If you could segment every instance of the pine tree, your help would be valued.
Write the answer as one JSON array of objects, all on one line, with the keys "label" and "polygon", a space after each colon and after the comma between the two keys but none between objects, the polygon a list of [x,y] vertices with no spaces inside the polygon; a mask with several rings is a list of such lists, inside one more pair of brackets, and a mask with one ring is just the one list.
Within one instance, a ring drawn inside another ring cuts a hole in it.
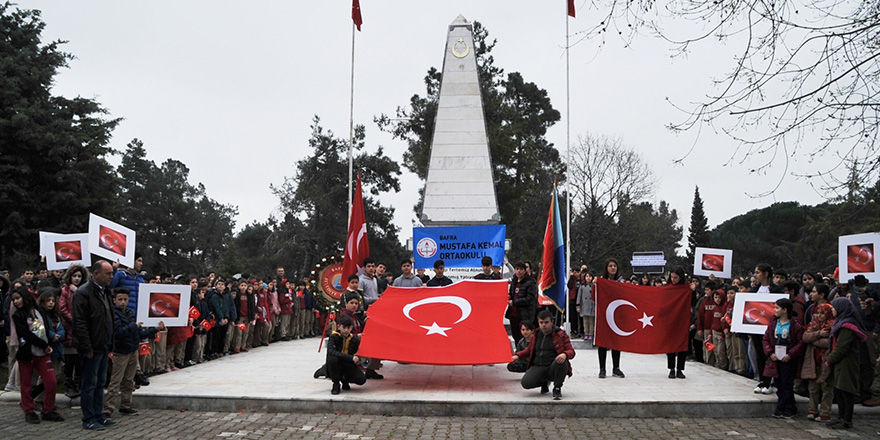
[{"label": "pine tree", "polygon": [[709,243],[709,238],[708,221],[705,215],[702,198],[701,200],[698,185],[695,192],[688,237],[687,257],[688,261],[693,261],[696,247],[706,247]]}]

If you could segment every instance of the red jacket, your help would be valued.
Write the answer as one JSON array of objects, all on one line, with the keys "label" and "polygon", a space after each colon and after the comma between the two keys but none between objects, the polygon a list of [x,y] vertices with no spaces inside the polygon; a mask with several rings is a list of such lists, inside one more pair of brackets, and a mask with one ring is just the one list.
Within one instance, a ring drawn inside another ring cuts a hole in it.
[{"label": "red jacket", "polygon": [[[796,367],[796,374],[795,378],[800,378],[801,372],[802,360],[806,347],[802,339],[805,328],[797,321],[793,319],[790,321],[791,345],[788,351],[790,362],[794,362]],[[776,338],[775,331],[778,318],[773,317],[768,325],[763,338],[763,349],[768,358],[764,371],[764,375],[770,377],[778,377],[777,363],[769,359],[770,354],[775,353]]]},{"label": "red jacket", "polygon": [[[721,332],[723,332],[724,327],[723,326],[723,317],[725,313],[726,307],[726,295],[722,295],[722,301],[720,305],[716,305],[712,310],[711,321],[711,330]],[[714,297],[713,302],[714,304]]]},{"label": "red jacket", "polygon": [[[557,354],[565,353],[569,361],[574,358],[575,352],[573,348],[569,337],[567,333],[558,327],[554,327],[552,337],[552,341]],[[531,339],[527,348],[519,352],[515,353],[520,359],[528,359],[527,368],[530,367],[532,360],[534,356],[533,347],[535,347],[537,333],[542,330],[536,329]],[[568,376],[572,376],[572,370],[570,362],[569,367]]]},{"label": "red jacket", "polygon": [[726,318],[730,318],[732,321],[733,313],[734,302],[726,302],[723,308],[722,319],[721,326],[722,324],[722,329],[727,330],[731,330],[731,323]]},{"label": "red jacket", "polygon": [[293,314],[293,295],[288,291],[278,291],[278,300],[280,307],[280,315],[289,315]]},{"label": "red jacket", "polygon": [[699,310],[697,316],[697,331],[711,330],[714,312],[716,305],[713,297],[706,297]]}]

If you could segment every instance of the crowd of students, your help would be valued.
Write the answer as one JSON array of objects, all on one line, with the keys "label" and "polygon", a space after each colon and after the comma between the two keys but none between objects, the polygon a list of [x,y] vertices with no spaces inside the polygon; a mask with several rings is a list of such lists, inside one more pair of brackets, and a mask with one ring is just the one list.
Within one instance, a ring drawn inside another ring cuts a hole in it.
[{"label": "crowd of students", "polygon": [[[669,354],[669,379],[682,379],[685,359],[756,379],[755,393],[771,394],[774,386],[779,400],[773,417],[788,418],[795,416],[794,394],[809,396],[808,419],[827,423],[832,428],[851,429],[853,405],[880,406],[880,377],[877,372],[880,343],[880,292],[861,275],[843,283],[818,273],[790,274],[761,263],[751,276],[730,279],[689,277],[678,267],[668,277],[620,276],[616,259],[607,261],[601,277],[615,281],[654,286],[689,282],[692,292],[689,352]],[[133,268],[118,268],[109,286],[114,306],[113,367],[108,375],[103,417],[109,421],[114,412],[135,414],[131,399],[134,388],[149,385],[149,377],[277,342],[319,335],[323,329],[308,279],[288,280],[280,267],[274,277],[258,278],[246,276],[226,279],[212,274],[174,278],[166,274],[145,278],[139,255]],[[89,269],[75,264],[65,271],[27,271],[13,281],[0,276],[9,378],[5,390],[19,390],[26,421],[39,424],[34,402],[42,393],[42,421],[64,420],[53,405],[57,378],[63,376],[66,396],[77,397],[80,386],[76,345],[72,339],[74,317],[73,297],[90,278]],[[338,317],[329,330],[327,363],[314,374],[331,378],[333,395],[369,379],[381,379],[378,360],[360,359],[356,352],[367,306],[390,285],[447,285],[441,261],[432,279],[406,261],[401,264],[403,274],[395,279],[383,264],[370,260],[365,275],[350,277]],[[189,283],[193,313],[186,327],[146,328],[136,321],[138,285],[145,283]],[[529,341],[535,338],[538,311],[536,279],[528,262],[517,263],[511,282],[509,316],[517,353],[529,353]],[[596,313],[592,270],[573,270],[569,279],[571,336],[592,341]],[[736,295],[745,292],[785,294],[776,304],[765,334],[738,334],[730,330]],[[619,352],[612,349],[613,376],[623,378]],[[598,347],[600,379],[606,377],[606,348]],[[497,279],[501,275],[484,260],[484,272],[476,278]],[[525,373],[529,363],[515,357],[508,370]],[[832,420],[832,401],[839,405],[838,418]]]},{"label": "crowd of students", "polygon": [[[278,269],[275,277],[258,278],[245,275],[227,279],[211,273],[203,276],[176,277],[166,274],[148,276],[141,270],[143,261],[138,254],[133,268],[118,267],[105,291],[112,303],[112,333],[106,337],[113,352],[104,387],[107,391],[102,403],[103,411],[98,423],[83,423],[90,429],[99,429],[116,423],[111,418],[115,413],[136,415],[137,411],[132,405],[132,394],[136,388],[150,384],[149,377],[247,351],[270,343],[319,336],[315,296],[308,288],[308,279],[286,279],[283,267]],[[6,275],[0,275],[0,297],[4,335],[3,356],[9,371],[5,391],[19,391],[27,423],[64,420],[54,407],[58,379],[63,379],[65,395],[71,398],[79,397],[83,387],[81,348],[73,337],[77,323],[92,318],[77,316],[76,299],[91,278],[91,270],[80,265],[72,265],[65,271],[25,271],[11,282]],[[137,319],[138,287],[144,283],[187,284],[191,287],[189,320],[187,326],[145,328]],[[42,400],[42,418],[36,414],[35,400]]]}]

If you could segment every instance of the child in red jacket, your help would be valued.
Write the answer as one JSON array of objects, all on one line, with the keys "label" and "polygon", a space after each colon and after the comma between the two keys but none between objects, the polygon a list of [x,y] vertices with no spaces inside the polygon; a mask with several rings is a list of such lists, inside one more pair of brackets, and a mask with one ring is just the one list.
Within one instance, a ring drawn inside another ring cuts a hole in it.
[{"label": "child in red jacket", "polygon": [[728,353],[727,355],[724,327],[724,317],[726,306],[726,294],[722,289],[718,289],[713,294],[713,298],[715,305],[712,311],[712,340],[715,346],[714,354],[715,356],[715,367],[726,371],[728,367]]}]

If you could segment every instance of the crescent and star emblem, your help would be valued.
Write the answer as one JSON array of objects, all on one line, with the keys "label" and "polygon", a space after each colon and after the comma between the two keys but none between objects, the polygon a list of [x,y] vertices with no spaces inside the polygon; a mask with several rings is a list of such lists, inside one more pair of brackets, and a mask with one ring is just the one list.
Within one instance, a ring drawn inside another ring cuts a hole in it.
[{"label": "crescent and star emblem", "polygon": [[66,261],[71,259],[70,250],[66,247],[60,247],[56,252],[56,256],[58,261]]},{"label": "crescent and star emblem", "polygon": [[[625,300],[615,300],[610,303],[606,310],[606,321],[613,332],[620,336],[629,336],[635,333],[636,330],[625,332],[618,326],[615,320],[614,315],[617,308],[625,305],[638,310],[636,306],[630,302]],[[655,316],[649,316],[643,312],[643,317],[637,320],[642,323],[642,329],[646,328],[648,326],[653,326],[652,320]]]},{"label": "crescent and star emblem", "polygon": [[[347,249],[351,249],[354,250],[353,255],[360,255],[359,245],[360,245],[362,237],[366,235],[367,231],[365,222],[361,227],[356,236],[353,234],[349,236]],[[356,267],[359,274],[361,272],[362,266],[356,263]]]},{"label": "crescent and star emblem", "polygon": [[865,245],[860,247],[855,259],[857,263],[865,264],[869,264],[873,262],[873,254],[869,246]]},{"label": "crescent and star emblem", "polygon": [[[470,48],[465,42],[463,38],[459,38],[452,46],[451,50],[453,55],[458,58],[464,58],[469,54]],[[458,48],[460,44],[464,48],[461,52]]]},{"label": "crescent and star emblem", "polygon": [[[758,312],[759,311],[755,308],[749,308],[745,313],[745,315],[746,319],[752,323],[759,323],[760,321],[752,316],[752,311]],[[766,312],[762,311],[758,314],[762,317],[766,317]]]},{"label": "crescent and star emblem", "polygon": [[[151,308],[155,314],[160,316],[164,316],[171,304],[167,302],[161,300],[157,300],[151,304]],[[162,310],[160,311],[158,306],[162,306]]]},{"label": "crescent and star emblem", "polygon": [[[470,303],[463,298],[454,296],[441,296],[437,297],[427,298],[405,305],[402,310],[404,315],[410,320],[415,322],[415,319],[410,316],[410,312],[415,308],[423,305],[432,304],[451,304],[457,306],[461,312],[461,317],[451,325],[454,325],[467,319],[471,313],[472,308]],[[418,326],[427,330],[426,335],[439,334],[448,337],[445,332],[453,327],[441,327],[435,322],[430,326]]]}]

